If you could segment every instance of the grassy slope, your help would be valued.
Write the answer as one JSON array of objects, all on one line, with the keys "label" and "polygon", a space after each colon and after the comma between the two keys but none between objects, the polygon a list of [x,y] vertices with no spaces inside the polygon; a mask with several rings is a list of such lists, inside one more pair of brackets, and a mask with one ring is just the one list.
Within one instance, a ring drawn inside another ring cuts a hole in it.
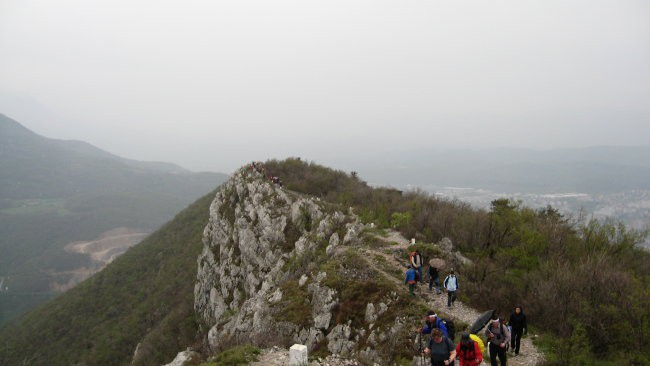
[{"label": "grassy slope", "polygon": [[32,365],[64,365],[80,363],[90,365],[123,365],[129,363],[137,344],[147,335],[146,339],[141,348],[142,352],[150,356],[150,364],[159,364],[172,358],[178,349],[182,349],[193,343],[196,335],[193,307],[193,292],[196,270],[196,259],[201,249],[201,235],[208,216],[209,205],[214,196],[214,192],[201,198],[140,244],[132,248],[101,272],[72,290],[32,312],[18,322],[3,329],[0,333],[0,365],[6,365],[26,363]]}]

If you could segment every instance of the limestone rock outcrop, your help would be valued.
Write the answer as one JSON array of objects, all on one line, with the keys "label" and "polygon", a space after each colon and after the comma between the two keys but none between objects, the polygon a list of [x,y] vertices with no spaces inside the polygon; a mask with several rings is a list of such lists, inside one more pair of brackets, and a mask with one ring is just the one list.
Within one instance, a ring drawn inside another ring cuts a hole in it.
[{"label": "limestone rock outcrop", "polygon": [[[391,290],[386,292],[386,299],[381,298],[382,291],[372,288],[363,290],[375,295],[375,304],[363,302],[365,298],[351,300],[344,299],[336,280],[364,282],[378,280],[377,275],[357,258],[349,259],[354,264],[344,263],[348,252],[361,244],[365,227],[352,212],[307,196],[288,191],[270,181],[260,172],[247,167],[239,170],[220,189],[210,207],[210,216],[203,235],[204,248],[198,259],[197,281],[195,287],[195,309],[207,334],[207,344],[211,350],[216,351],[233,342],[250,342],[262,346],[298,343],[307,345],[310,350],[325,347],[330,353],[361,356],[381,360],[382,354],[371,347],[383,346],[405,328],[399,317],[388,311],[396,294]],[[356,304],[362,300],[360,316],[354,318]],[[380,317],[382,325],[381,330],[376,323]]]}]

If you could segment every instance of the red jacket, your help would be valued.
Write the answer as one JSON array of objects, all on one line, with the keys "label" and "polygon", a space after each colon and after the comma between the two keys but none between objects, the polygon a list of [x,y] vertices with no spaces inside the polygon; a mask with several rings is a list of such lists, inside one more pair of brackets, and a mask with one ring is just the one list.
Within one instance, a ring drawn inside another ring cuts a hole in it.
[{"label": "red jacket", "polygon": [[483,356],[480,350],[480,348],[477,342],[471,341],[474,347],[474,351],[469,351],[461,352],[461,346],[462,342],[459,342],[456,347],[457,358],[460,362],[460,366],[478,366],[483,360]]}]

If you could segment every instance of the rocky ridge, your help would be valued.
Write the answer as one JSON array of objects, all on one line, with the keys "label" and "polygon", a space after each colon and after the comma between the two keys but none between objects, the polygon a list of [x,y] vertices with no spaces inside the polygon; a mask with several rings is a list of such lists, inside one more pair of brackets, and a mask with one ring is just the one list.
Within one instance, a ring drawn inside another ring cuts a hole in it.
[{"label": "rocky ridge", "polygon": [[[360,246],[365,228],[354,214],[315,199],[284,190],[256,170],[245,167],[236,172],[219,190],[210,208],[210,217],[204,231],[204,249],[198,260],[197,283],[195,287],[195,309],[207,332],[207,346],[215,352],[231,344],[249,342],[259,346],[305,344],[310,350],[343,355],[354,355],[369,361],[385,360],[407,332],[403,317],[398,315],[399,302],[398,287],[386,281],[362,258],[356,255],[354,250]],[[363,287],[354,290],[351,281]]]},{"label": "rocky ridge", "polygon": [[[247,167],[239,170],[218,192],[210,208],[210,217],[204,231],[204,249],[198,260],[197,282],[195,288],[195,309],[207,334],[206,343],[210,352],[218,352],[235,344],[251,343],[265,349],[254,364],[288,365],[287,347],[294,343],[307,344],[315,365],[387,364],[409,360],[417,362],[414,329],[425,310],[433,308],[447,318],[469,325],[480,313],[457,301],[455,308],[445,309],[444,296],[430,293],[421,287],[416,299],[409,299],[402,279],[409,242],[395,231],[384,233],[363,225],[350,209],[322,202],[318,199],[286,190],[270,181],[259,171]],[[434,245],[453,266],[472,265],[470,261],[454,249],[450,240],[445,239]],[[544,358],[528,340],[524,340],[521,357],[508,359],[513,365],[536,365]]]}]

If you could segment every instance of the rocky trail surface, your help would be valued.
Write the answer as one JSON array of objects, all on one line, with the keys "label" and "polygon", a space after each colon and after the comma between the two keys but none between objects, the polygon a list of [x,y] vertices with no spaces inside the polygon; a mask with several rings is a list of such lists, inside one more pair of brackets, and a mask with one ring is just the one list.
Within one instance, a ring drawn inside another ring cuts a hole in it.
[{"label": "rocky trail surface", "polygon": [[[429,308],[438,312],[440,316],[446,319],[451,319],[458,323],[472,324],[482,313],[470,307],[459,300],[456,300],[451,308],[447,307],[447,293],[436,294],[435,290],[430,292],[427,283],[417,285],[416,296],[420,297],[427,303]],[[541,364],[543,360],[543,354],[532,343],[531,336],[527,336],[526,338],[522,338],[519,356],[515,356],[510,351],[508,354],[508,365],[515,366],[531,366]],[[399,233],[394,231],[390,231],[387,236],[382,239],[393,244],[393,248],[406,250],[410,242]],[[402,260],[394,257],[389,262],[404,272],[407,262],[406,258]],[[464,329],[457,329],[455,333],[459,334]],[[377,254],[382,253],[375,250],[369,250]],[[444,277],[441,272],[441,283]],[[489,363],[489,358],[485,363]]]},{"label": "rocky trail surface", "polygon": [[[258,361],[248,364],[254,366],[289,366],[289,350],[274,347],[274,348],[264,350],[259,356]],[[360,366],[362,364],[355,360],[344,359],[336,355],[331,355],[324,358],[319,358],[309,362],[308,366]]]},{"label": "rocky trail surface", "polygon": [[[480,316],[481,312],[468,306],[458,299],[451,308],[447,307],[447,297],[446,293],[437,294],[428,290],[427,284],[420,284],[416,290],[416,295],[424,301],[430,309],[437,311],[442,318],[452,319],[457,323],[471,324]],[[389,254],[384,250],[367,247],[363,249],[368,259],[379,256],[385,259],[389,266],[388,268],[375,268],[390,279],[404,288],[404,295],[408,297],[408,292],[403,284],[403,279],[396,277],[395,273],[403,273],[408,262],[407,258],[400,258],[394,254]],[[533,366],[543,363],[543,354],[533,344],[531,339],[536,336],[529,336],[522,338],[520,355],[516,356],[511,352],[508,353],[508,366]],[[289,365],[289,351],[285,349],[275,348],[264,350],[257,361],[250,364],[257,365],[285,366]],[[399,233],[394,231],[388,231],[385,236],[376,237],[390,245],[390,249],[394,253],[407,249],[410,242]],[[323,366],[362,365],[358,361],[345,359],[334,355],[326,358],[311,361],[308,366]],[[414,364],[419,364],[419,360],[414,357]],[[458,335],[464,329],[457,329]],[[489,357],[484,362],[489,365]]]}]

